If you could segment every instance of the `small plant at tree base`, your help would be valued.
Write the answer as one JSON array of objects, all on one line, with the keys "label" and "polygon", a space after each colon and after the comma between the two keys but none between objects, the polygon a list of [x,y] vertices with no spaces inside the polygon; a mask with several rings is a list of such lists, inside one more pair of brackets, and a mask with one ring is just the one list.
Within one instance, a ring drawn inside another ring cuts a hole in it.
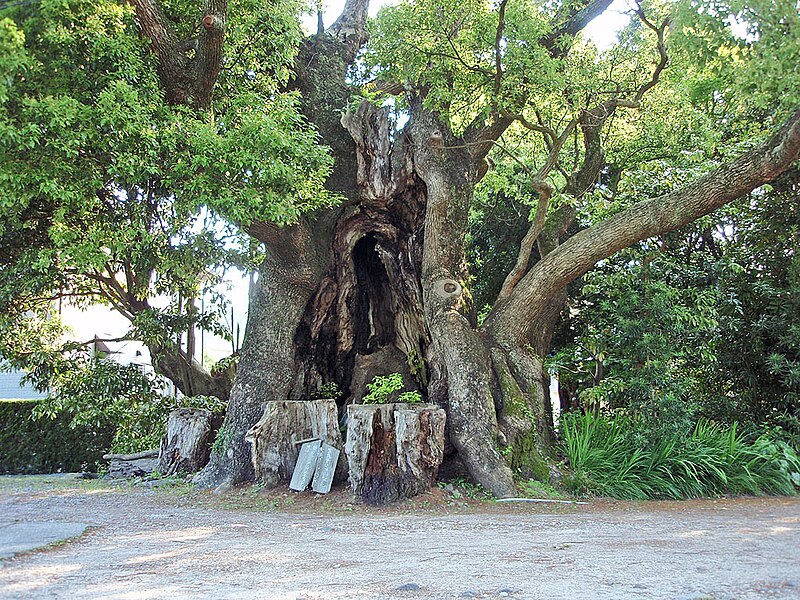
[{"label": "small plant at tree base", "polygon": [[234,434],[233,430],[231,430],[223,426],[219,430],[212,446],[212,453],[221,456],[225,455],[229,448]]},{"label": "small plant at tree base", "polygon": [[322,385],[318,390],[311,392],[310,397],[311,400],[331,399],[336,400],[342,398],[343,394],[337,383],[333,382],[329,382]]},{"label": "small plant at tree base", "polygon": [[438,483],[438,487],[450,494],[452,498],[457,500],[465,498],[484,501],[493,499],[493,495],[482,486],[480,484],[474,483],[463,478],[457,478],[447,482],[443,481]]},{"label": "small plant at tree base", "polygon": [[418,403],[422,403],[423,401],[420,393],[416,391],[407,391],[400,394],[398,398],[398,403],[407,403],[411,404]]},{"label": "small plant at tree base", "polygon": [[[364,396],[362,400],[364,404],[386,404],[392,402],[392,397],[394,393],[403,389],[404,387],[402,375],[398,373],[394,373],[384,376],[375,376],[372,382],[367,384],[368,394]],[[397,398],[397,402],[402,403],[422,403],[422,398],[418,391],[403,391]]]}]

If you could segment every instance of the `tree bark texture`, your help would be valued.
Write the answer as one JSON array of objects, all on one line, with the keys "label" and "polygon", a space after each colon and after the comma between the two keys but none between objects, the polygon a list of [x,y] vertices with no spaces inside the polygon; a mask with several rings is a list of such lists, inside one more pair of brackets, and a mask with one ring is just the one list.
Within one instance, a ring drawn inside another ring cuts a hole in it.
[{"label": "tree bark texture", "polygon": [[383,404],[379,405],[351,405],[348,409],[348,426],[345,450],[347,457],[352,491],[370,504],[383,505],[428,491],[435,481],[444,453],[445,411],[433,405]]},{"label": "tree bark texture", "polygon": [[178,473],[195,473],[207,464],[209,458],[214,430],[214,418],[210,410],[200,409],[181,408],[171,412],[168,420],[167,431],[161,441],[157,470],[163,475],[172,475]]},{"label": "tree bark texture", "polygon": [[262,416],[267,401],[287,399],[295,371],[294,341],[301,317],[318,281],[318,276],[313,267],[315,263],[308,230],[300,225],[289,228],[271,228],[261,233],[274,244],[275,250],[268,254],[250,291],[250,307],[239,365],[225,419],[218,435],[221,439],[207,466],[194,478],[198,487],[210,489],[225,488],[254,479],[250,446],[245,439],[246,433]]},{"label": "tree bark texture", "polygon": [[[263,415],[256,425],[247,432],[246,439],[250,444],[256,481],[272,486],[290,482],[300,451],[300,442],[316,439],[342,450],[343,446],[339,426],[337,406],[335,400],[318,400],[316,401],[278,401],[268,402]],[[334,482],[344,480],[346,476],[344,461],[340,458]]]}]

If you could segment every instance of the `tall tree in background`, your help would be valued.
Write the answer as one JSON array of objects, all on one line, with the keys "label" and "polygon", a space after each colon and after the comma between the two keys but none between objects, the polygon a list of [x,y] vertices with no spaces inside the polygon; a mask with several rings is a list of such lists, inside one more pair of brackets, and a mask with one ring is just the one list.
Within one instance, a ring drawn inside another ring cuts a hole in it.
[{"label": "tall tree in background", "polygon": [[[358,394],[357,383],[382,370],[406,369],[430,400],[447,409],[450,442],[474,478],[500,497],[515,493],[510,464],[524,455],[528,469],[543,477],[554,439],[543,363],[565,295],[564,287],[599,261],[640,240],[681,227],[775,178],[797,159],[800,148],[800,114],[795,103],[773,109],[770,118],[783,120],[769,136],[758,130],[760,141],[682,188],[645,199],[571,236],[576,204],[613,171],[605,156],[607,140],[626,126],[621,113],[644,110],[667,65],[668,18],[655,7],[636,6],[636,20],[616,57],[599,58],[575,36],[610,4],[610,0],[552,3],[506,0],[497,3],[422,1],[384,9],[367,44],[367,0],[349,0],[334,25],[296,43],[292,76],[281,79],[270,44],[285,50],[290,27],[276,28],[272,14],[251,5],[209,1],[198,15],[181,3],[132,0],[135,23],[147,49],[133,74],[121,69],[96,95],[122,90],[109,100],[151,120],[153,105],[164,111],[157,131],[173,133],[146,164],[156,172],[161,198],[193,207],[210,206],[264,245],[263,261],[251,292],[248,325],[224,427],[228,446],[199,474],[198,483],[210,487],[231,485],[253,477],[245,431],[257,421],[267,400],[302,398],[335,381],[347,397]],[[507,142],[528,134],[534,137],[521,161],[536,208],[513,265],[478,323],[465,256],[469,216],[477,185],[512,152]],[[790,4],[771,29],[742,38],[733,46],[756,55],[751,64],[771,65],[776,30],[799,31]],[[110,197],[104,190],[129,174],[119,170],[75,183],[76,202]],[[308,131],[316,131],[334,158],[324,193],[310,198],[301,178],[327,171]],[[120,151],[112,133],[96,131],[100,121],[90,117],[91,147],[108,144],[97,164],[113,164]],[[716,43],[728,15],[740,10],[716,4],[710,22],[696,28]],[[287,117],[270,129],[273,111],[296,97],[301,117]],[[145,176],[126,161],[135,172],[137,193],[111,196],[138,204]],[[73,127],[76,122],[58,123],[69,104],[51,107],[53,127]],[[18,66],[4,62],[14,76],[11,93],[21,84]],[[55,192],[39,185],[33,195],[46,202]],[[272,87],[253,90],[266,71]],[[32,194],[27,179],[16,186],[15,193]],[[28,100],[18,97],[8,110],[23,110]],[[134,139],[136,149],[155,142],[145,136]],[[83,144],[60,150],[81,156]],[[140,84],[147,81],[150,93],[139,97]],[[149,130],[140,123],[135,129],[139,137]]]},{"label": "tall tree in background", "polygon": [[[195,328],[225,335],[220,319],[226,308],[216,288],[228,268],[253,269],[260,257],[258,245],[231,223],[245,215],[285,223],[294,220],[300,211],[332,200],[319,192],[331,162],[313,130],[306,128],[292,94],[281,92],[300,37],[296,15],[300,5],[284,2],[279,9],[269,3],[242,5],[238,21],[227,28],[226,47],[237,59],[220,72],[221,33],[195,24],[192,6],[170,5],[170,18],[155,12],[169,38],[144,39],[137,30],[134,8],[119,2],[43,2],[13,4],[0,15],[0,34],[0,243],[3,251],[0,257],[0,353],[13,364],[27,369],[41,388],[50,386],[61,355],[93,341],[62,344],[47,313],[53,301],[107,304],[132,322],[127,338],[139,339],[148,346],[155,369],[173,381],[186,396],[211,395],[227,400],[232,382],[231,368],[210,372],[195,359]],[[171,65],[154,65],[151,48],[177,43],[173,36],[188,37]],[[249,30],[263,28],[269,14],[270,46],[250,46]],[[218,89],[214,113],[208,107],[210,88]]]}]

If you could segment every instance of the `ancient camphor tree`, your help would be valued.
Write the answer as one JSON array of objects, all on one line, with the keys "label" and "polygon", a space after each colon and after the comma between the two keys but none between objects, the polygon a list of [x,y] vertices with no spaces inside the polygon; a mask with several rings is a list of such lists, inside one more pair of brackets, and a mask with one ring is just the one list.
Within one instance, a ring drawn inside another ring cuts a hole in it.
[{"label": "ancient camphor tree", "polygon": [[[430,401],[446,409],[449,441],[473,477],[499,497],[515,493],[511,462],[546,478],[554,437],[543,357],[547,354],[569,282],[581,276],[598,261],[639,240],[681,227],[775,178],[797,159],[800,148],[800,111],[784,110],[784,121],[769,138],[680,190],[642,201],[587,229],[575,227],[575,202],[594,190],[611,169],[604,155],[607,131],[622,113],[641,111],[667,68],[669,20],[654,9],[634,8],[636,24],[628,44],[640,58],[597,68],[575,36],[610,4],[610,0],[581,0],[559,3],[501,0],[497,3],[430,1],[402,4],[383,12],[368,44],[367,0],[349,0],[333,26],[298,41],[293,73],[280,91],[298,94],[301,112],[335,159],[325,186],[341,200],[333,206],[323,201],[282,219],[268,211],[236,210],[234,201],[215,206],[264,246],[264,258],[250,294],[249,320],[220,444],[196,482],[205,487],[227,486],[253,479],[252,462],[244,433],[261,418],[265,401],[305,399],[328,383],[337,383],[345,400],[374,375],[404,370]],[[232,87],[247,81],[253,70],[225,74],[237,57],[226,53],[226,33],[248,9],[217,0],[208,1],[196,27],[180,29],[155,0],[132,0],[136,23],[154,61],[160,87],[169,103],[205,114]],[[468,220],[476,187],[499,160],[522,161],[536,208],[516,259],[488,313],[477,319],[465,255]],[[511,159],[503,135],[535,137],[528,155]],[[244,185],[272,163],[267,151],[236,175]],[[199,179],[215,173],[226,183],[231,173],[213,162],[194,166]],[[182,185],[175,197],[192,189],[185,179],[167,178]],[[213,186],[208,182],[203,200],[214,206]],[[253,34],[252,45],[271,38],[266,31]]]}]

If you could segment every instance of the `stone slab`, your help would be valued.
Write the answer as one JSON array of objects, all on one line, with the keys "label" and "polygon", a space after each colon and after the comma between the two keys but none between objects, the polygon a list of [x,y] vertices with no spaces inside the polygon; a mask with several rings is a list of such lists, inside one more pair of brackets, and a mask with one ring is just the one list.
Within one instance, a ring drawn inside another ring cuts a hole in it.
[{"label": "stone slab", "polygon": [[338,449],[328,444],[323,444],[319,452],[315,472],[312,483],[312,490],[317,493],[326,494],[330,491],[336,470],[340,453]]},{"label": "stone slab", "polygon": [[302,445],[292,477],[289,488],[296,491],[304,491],[311,482],[317,463],[317,458],[322,442],[321,440],[307,442]]}]

